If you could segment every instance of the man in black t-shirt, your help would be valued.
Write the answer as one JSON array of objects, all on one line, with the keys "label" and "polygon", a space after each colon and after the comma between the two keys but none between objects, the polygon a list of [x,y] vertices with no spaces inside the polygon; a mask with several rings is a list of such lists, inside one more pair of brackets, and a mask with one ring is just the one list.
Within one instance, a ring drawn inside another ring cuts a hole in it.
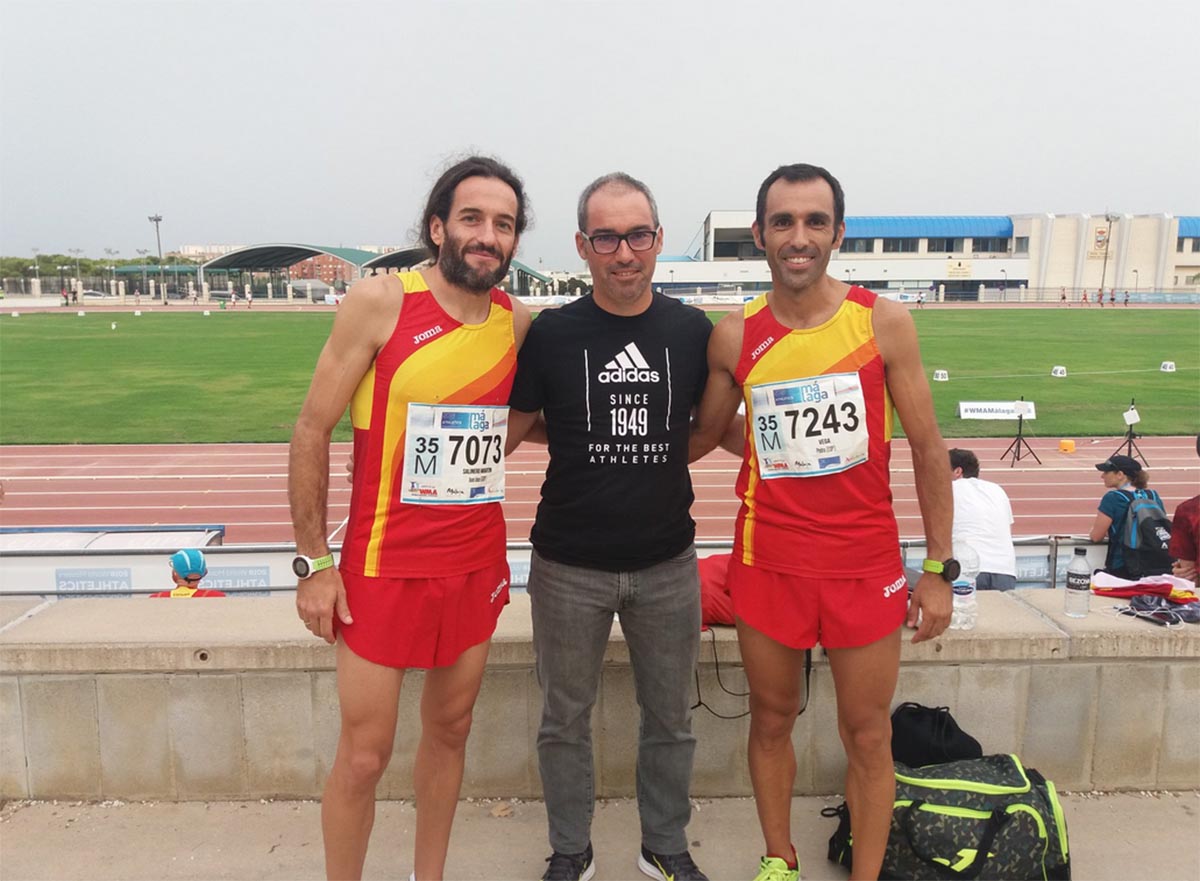
[{"label": "man in black t-shirt", "polygon": [[623,173],[604,175],[584,190],[578,205],[577,249],[593,273],[594,293],[559,309],[541,312],[521,348],[510,400],[510,447],[543,417],[550,460],[531,537],[534,548],[529,579],[537,673],[545,697],[537,747],[553,852],[544,876],[549,881],[586,881],[595,871],[590,835],[595,793],[590,721],[614,614],[619,615],[642,711],[636,776],[642,845],[637,867],[652,878],[686,881],[705,878],[688,853],[689,790],[695,743],[691,730],[691,691],[699,643],[700,595],[690,506],[693,495],[687,464],[689,420],[706,383],[706,346],[712,325],[704,313],[650,289],[662,237],[655,202],[646,185]]}]

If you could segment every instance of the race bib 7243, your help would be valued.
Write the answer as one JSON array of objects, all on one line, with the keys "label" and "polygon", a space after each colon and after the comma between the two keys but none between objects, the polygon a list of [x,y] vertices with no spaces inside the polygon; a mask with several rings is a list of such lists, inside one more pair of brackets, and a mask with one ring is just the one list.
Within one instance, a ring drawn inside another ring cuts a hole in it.
[{"label": "race bib 7243", "polygon": [[761,479],[831,475],[868,461],[869,440],[861,380],[856,372],[823,375],[756,385],[750,388],[751,433],[755,445]]}]

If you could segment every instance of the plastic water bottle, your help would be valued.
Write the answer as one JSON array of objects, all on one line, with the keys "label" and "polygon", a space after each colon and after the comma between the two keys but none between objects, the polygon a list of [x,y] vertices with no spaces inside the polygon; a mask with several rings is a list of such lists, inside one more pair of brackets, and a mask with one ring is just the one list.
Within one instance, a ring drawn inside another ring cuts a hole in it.
[{"label": "plastic water bottle", "polygon": [[957,630],[971,630],[975,628],[978,616],[978,607],[976,593],[976,581],[980,568],[980,561],[977,553],[970,545],[960,543],[954,545],[954,556],[960,564],[959,577],[952,583],[953,597],[953,608],[950,629]]},{"label": "plastic water bottle", "polygon": [[1086,548],[1076,547],[1072,558],[1067,568],[1064,612],[1068,617],[1081,618],[1088,616],[1090,604],[1091,567],[1086,558]]}]

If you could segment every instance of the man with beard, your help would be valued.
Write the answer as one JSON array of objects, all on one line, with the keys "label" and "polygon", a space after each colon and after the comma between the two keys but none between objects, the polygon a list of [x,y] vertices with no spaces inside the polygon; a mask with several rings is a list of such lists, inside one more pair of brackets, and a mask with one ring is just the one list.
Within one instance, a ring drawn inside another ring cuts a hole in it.
[{"label": "man with beard", "polygon": [[[741,500],[728,579],[750,698],[749,768],[766,849],[756,881],[795,881],[800,871],[790,836],[790,807],[797,762],[790,738],[799,709],[805,650],[820,641],[829,660],[836,696],[838,725],[848,762],[845,787],[854,844],[852,879],[877,879],[888,839],[894,796],[889,710],[898,675],[901,624],[919,625],[914,643],[939,635],[950,622],[952,581],[960,567],[950,556],[953,506],[948,455],[937,425],[912,318],[903,306],[828,276],[828,262],[844,237],[844,197],[839,182],[824,168],[799,163],[776,169],[760,186],[752,231],[770,266],[772,289],[718,322],[709,345],[709,375],[689,453],[694,459],[712,449],[725,433],[740,402],[746,403],[743,463],[736,487]],[[908,606],[888,469],[895,408],[908,438],[929,556]]]},{"label": "man with beard", "polygon": [[553,852],[543,878],[551,881],[586,881],[595,871],[590,834],[595,794],[591,720],[614,614],[619,616],[632,667],[641,715],[636,774],[641,833],[638,869],[659,881],[705,879],[688,853],[689,790],[695,745],[689,706],[700,631],[700,596],[693,523],[688,512],[693,496],[686,460],[690,414],[704,386],[706,345],[712,326],[704,313],[650,289],[663,235],[649,188],[625,173],[601,176],[584,190],[578,204],[577,251],[591,269],[594,293],[560,309],[543,312],[533,324],[521,353],[511,401],[510,443],[543,415],[550,460],[531,537],[533,548],[529,580],[537,674],[544,697],[537,747]]},{"label": "man with beard", "polygon": [[[421,736],[412,773],[418,808],[415,842],[415,876],[422,881],[441,878],[463,773],[465,746],[495,622],[509,595],[505,527],[501,510],[506,407],[516,367],[516,354],[531,321],[526,307],[494,286],[504,278],[527,220],[523,184],[507,166],[487,157],[470,157],[450,167],[432,186],[420,227],[435,264],[422,271],[366,279],[353,286],[340,307],[295,428],[290,450],[289,495],[296,539],[297,611],[310,632],[336,645],[341,730],[336,757],[323,793],[322,822],[328,878],[360,878],[374,816],[375,788],[391,757],[405,669],[426,669],[421,704]],[[354,467],[349,521],[340,563],[336,568],[326,540],[330,435],[349,404],[354,435]]]}]

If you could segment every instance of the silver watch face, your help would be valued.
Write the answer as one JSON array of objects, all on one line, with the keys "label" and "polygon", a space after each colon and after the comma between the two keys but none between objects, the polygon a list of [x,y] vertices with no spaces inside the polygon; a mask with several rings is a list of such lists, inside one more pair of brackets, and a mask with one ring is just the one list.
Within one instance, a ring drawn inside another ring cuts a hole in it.
[{"label": "silver watch face", "polygon": [[299,578],[303,579],[308,577],[311,573],[311,564],[309,559],[303,556],[296,556],[292,562],[292,568],[295,575]]}]

